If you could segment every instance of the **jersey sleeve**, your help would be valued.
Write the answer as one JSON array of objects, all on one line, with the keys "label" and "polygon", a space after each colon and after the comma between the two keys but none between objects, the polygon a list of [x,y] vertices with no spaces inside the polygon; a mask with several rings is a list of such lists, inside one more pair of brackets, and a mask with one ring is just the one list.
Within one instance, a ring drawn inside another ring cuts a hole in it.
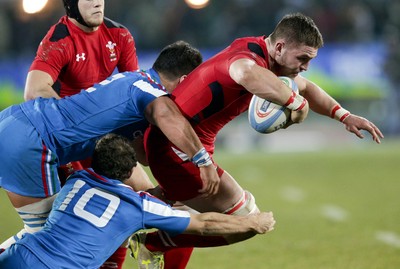
[{"label": "jersey sleeve", "polygon": [[265,59],[264,59],[255,53],[250,51],[246,51],[242,50],[244,51],[236,52],[228,59],[228,67],[234,62],[237,60],[242,59],[247,59],[254,60],[257,64],[258,65],[263,67],[267,67],[267,63],[266,63]]},{"label": "jersey sleeve", "polygon": [[148,229],[152,228],[156,228],[164,231],[168,233],[172,236],[183,233],[189,225],[190,219],[190,213],[186,211],[172,209],[171,207],[160,200],[144,192],[139,193],[143,200],[143,205],[144,227]]},{"label": "jersey sleeve", "polygon": [[143,113],[146,108],[148,104],[155,100],[157,98],[161,96],[163,96],[169,94],[159,88],[163,87],[162,86],[154,82],[149,81],[149,80],[144,79],[142,80],[138,80],[131,85],[134,87],[132,91],[132,99],[134,103],[136,108],[139,113]]},{"label": "jersey sleeve", "polygon": [[129,30],[125,28],[121,28],[120,39],[121,37],[120,45],[121,43],[121,54],[120,59],[117,66],[119,72],[131,71],[135,71],[139,69],[138,58],[137,59],[136,47],[134,39]]},{"label": "jersey sleeve", "polygon": [[68,49],[68,45],[69,43],[64,40],[56,41],[54,42],[50,41],[50,37],[52,34],[52,30],[50,30],[41,42],[39,46],[34,60],[30,67],[29,71],[35,70],[39,70],[48,73],[52,77],[53,81],[56,81],[60,73],[62,68],[68,64],[68,60],[70,57]]}]

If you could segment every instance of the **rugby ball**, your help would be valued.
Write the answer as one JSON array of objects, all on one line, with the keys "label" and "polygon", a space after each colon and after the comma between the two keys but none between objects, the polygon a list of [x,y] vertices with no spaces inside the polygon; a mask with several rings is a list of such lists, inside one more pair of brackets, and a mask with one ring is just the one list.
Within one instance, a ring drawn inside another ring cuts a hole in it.
[{"label": "rugby ball", "polygon": [[[288,122],[290,118],[291,111],[284,106],[279,105],[266,100],[254,95],[251,100],[249,105],[248,114],[248,119],[250,124],[253,129],[260,133],[271,133],[276,131],[280,129],[285,126]],[[298,88],[296,84],[292,78],[280,76],[279,78],[290,88],[298,94]]]}]

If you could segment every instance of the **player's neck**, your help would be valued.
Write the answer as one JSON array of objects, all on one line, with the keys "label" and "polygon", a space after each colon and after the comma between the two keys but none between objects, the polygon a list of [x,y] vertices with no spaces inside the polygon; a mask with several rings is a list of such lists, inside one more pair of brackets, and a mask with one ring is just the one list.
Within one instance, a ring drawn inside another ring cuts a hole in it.
[{"label": "player's neck", "polygon": [[179,85],[179,78],[178,78],[174,80],[170,80],[172,79],[167,78],[167,76],[162,73],[158,73],[160,78],[161,84],[164,86],[168,93],[172,93],[172,92],[176,87],[178,83]]},{"label": "player's neck", "polygon": [[83,31],[87,33],[91,33],[96,31],[99,27],[99,26],[94,27],[90,27],[83,25],[76,20],[77,19],[71,18],[69,17],[68,19],[75,25]]},{"label": "player's neck", "polygon": [[265,41],[268,54],[268,62],[269,68],[272,72],[274,69],[274,67],[275,63],[274,58],[271,54],[275,53],[269,36],[263,41]]}]

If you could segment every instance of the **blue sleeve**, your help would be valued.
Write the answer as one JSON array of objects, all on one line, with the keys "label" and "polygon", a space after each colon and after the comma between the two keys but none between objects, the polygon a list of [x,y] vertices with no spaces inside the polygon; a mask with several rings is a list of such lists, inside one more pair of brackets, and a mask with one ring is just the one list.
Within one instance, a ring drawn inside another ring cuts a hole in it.
[{"label": "blue sleeve", "polygon": [[135,104],[138,111],[144,112],[144,111],[148,104],[155,100],[157,98],[161,96],[167,95],[168,94],[164,91],[160,89],[160,85],[154,82],[148,81],[150,80],[138,80],[133,83],[132,100],[133,100]]},{"label": "blue sleeve", "polygon": [[143,199],[143,205],[144,227],[149,228],[157,228],[164,231],[168,233],[172,236],[183,233],[186,229],[189,224],[190,220],[190,216],[189,212],[185,211],[177,210],[171,208],[171,207],[160,200],[144,192],[141,192],[140,195]]}]

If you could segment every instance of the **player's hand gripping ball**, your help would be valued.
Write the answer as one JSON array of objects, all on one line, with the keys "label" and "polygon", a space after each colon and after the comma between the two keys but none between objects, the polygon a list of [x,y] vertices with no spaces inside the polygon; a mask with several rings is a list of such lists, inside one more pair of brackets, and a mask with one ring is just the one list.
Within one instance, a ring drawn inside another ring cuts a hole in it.
[{"label": "player's hand gripping ball", "polygon": [[[248,114],[248,119],[251,126],[255,130],[260,133],[271,133],[276,131],[280,129],[286,125],[290,119],[291,111],[284,106],[279,105],[266,100],[254,95],[251,100],[249,105]],[[295,92],[298,93],[298,88],[296,84],[292,78],[286,77],[281,76],[280,79]]]}]

